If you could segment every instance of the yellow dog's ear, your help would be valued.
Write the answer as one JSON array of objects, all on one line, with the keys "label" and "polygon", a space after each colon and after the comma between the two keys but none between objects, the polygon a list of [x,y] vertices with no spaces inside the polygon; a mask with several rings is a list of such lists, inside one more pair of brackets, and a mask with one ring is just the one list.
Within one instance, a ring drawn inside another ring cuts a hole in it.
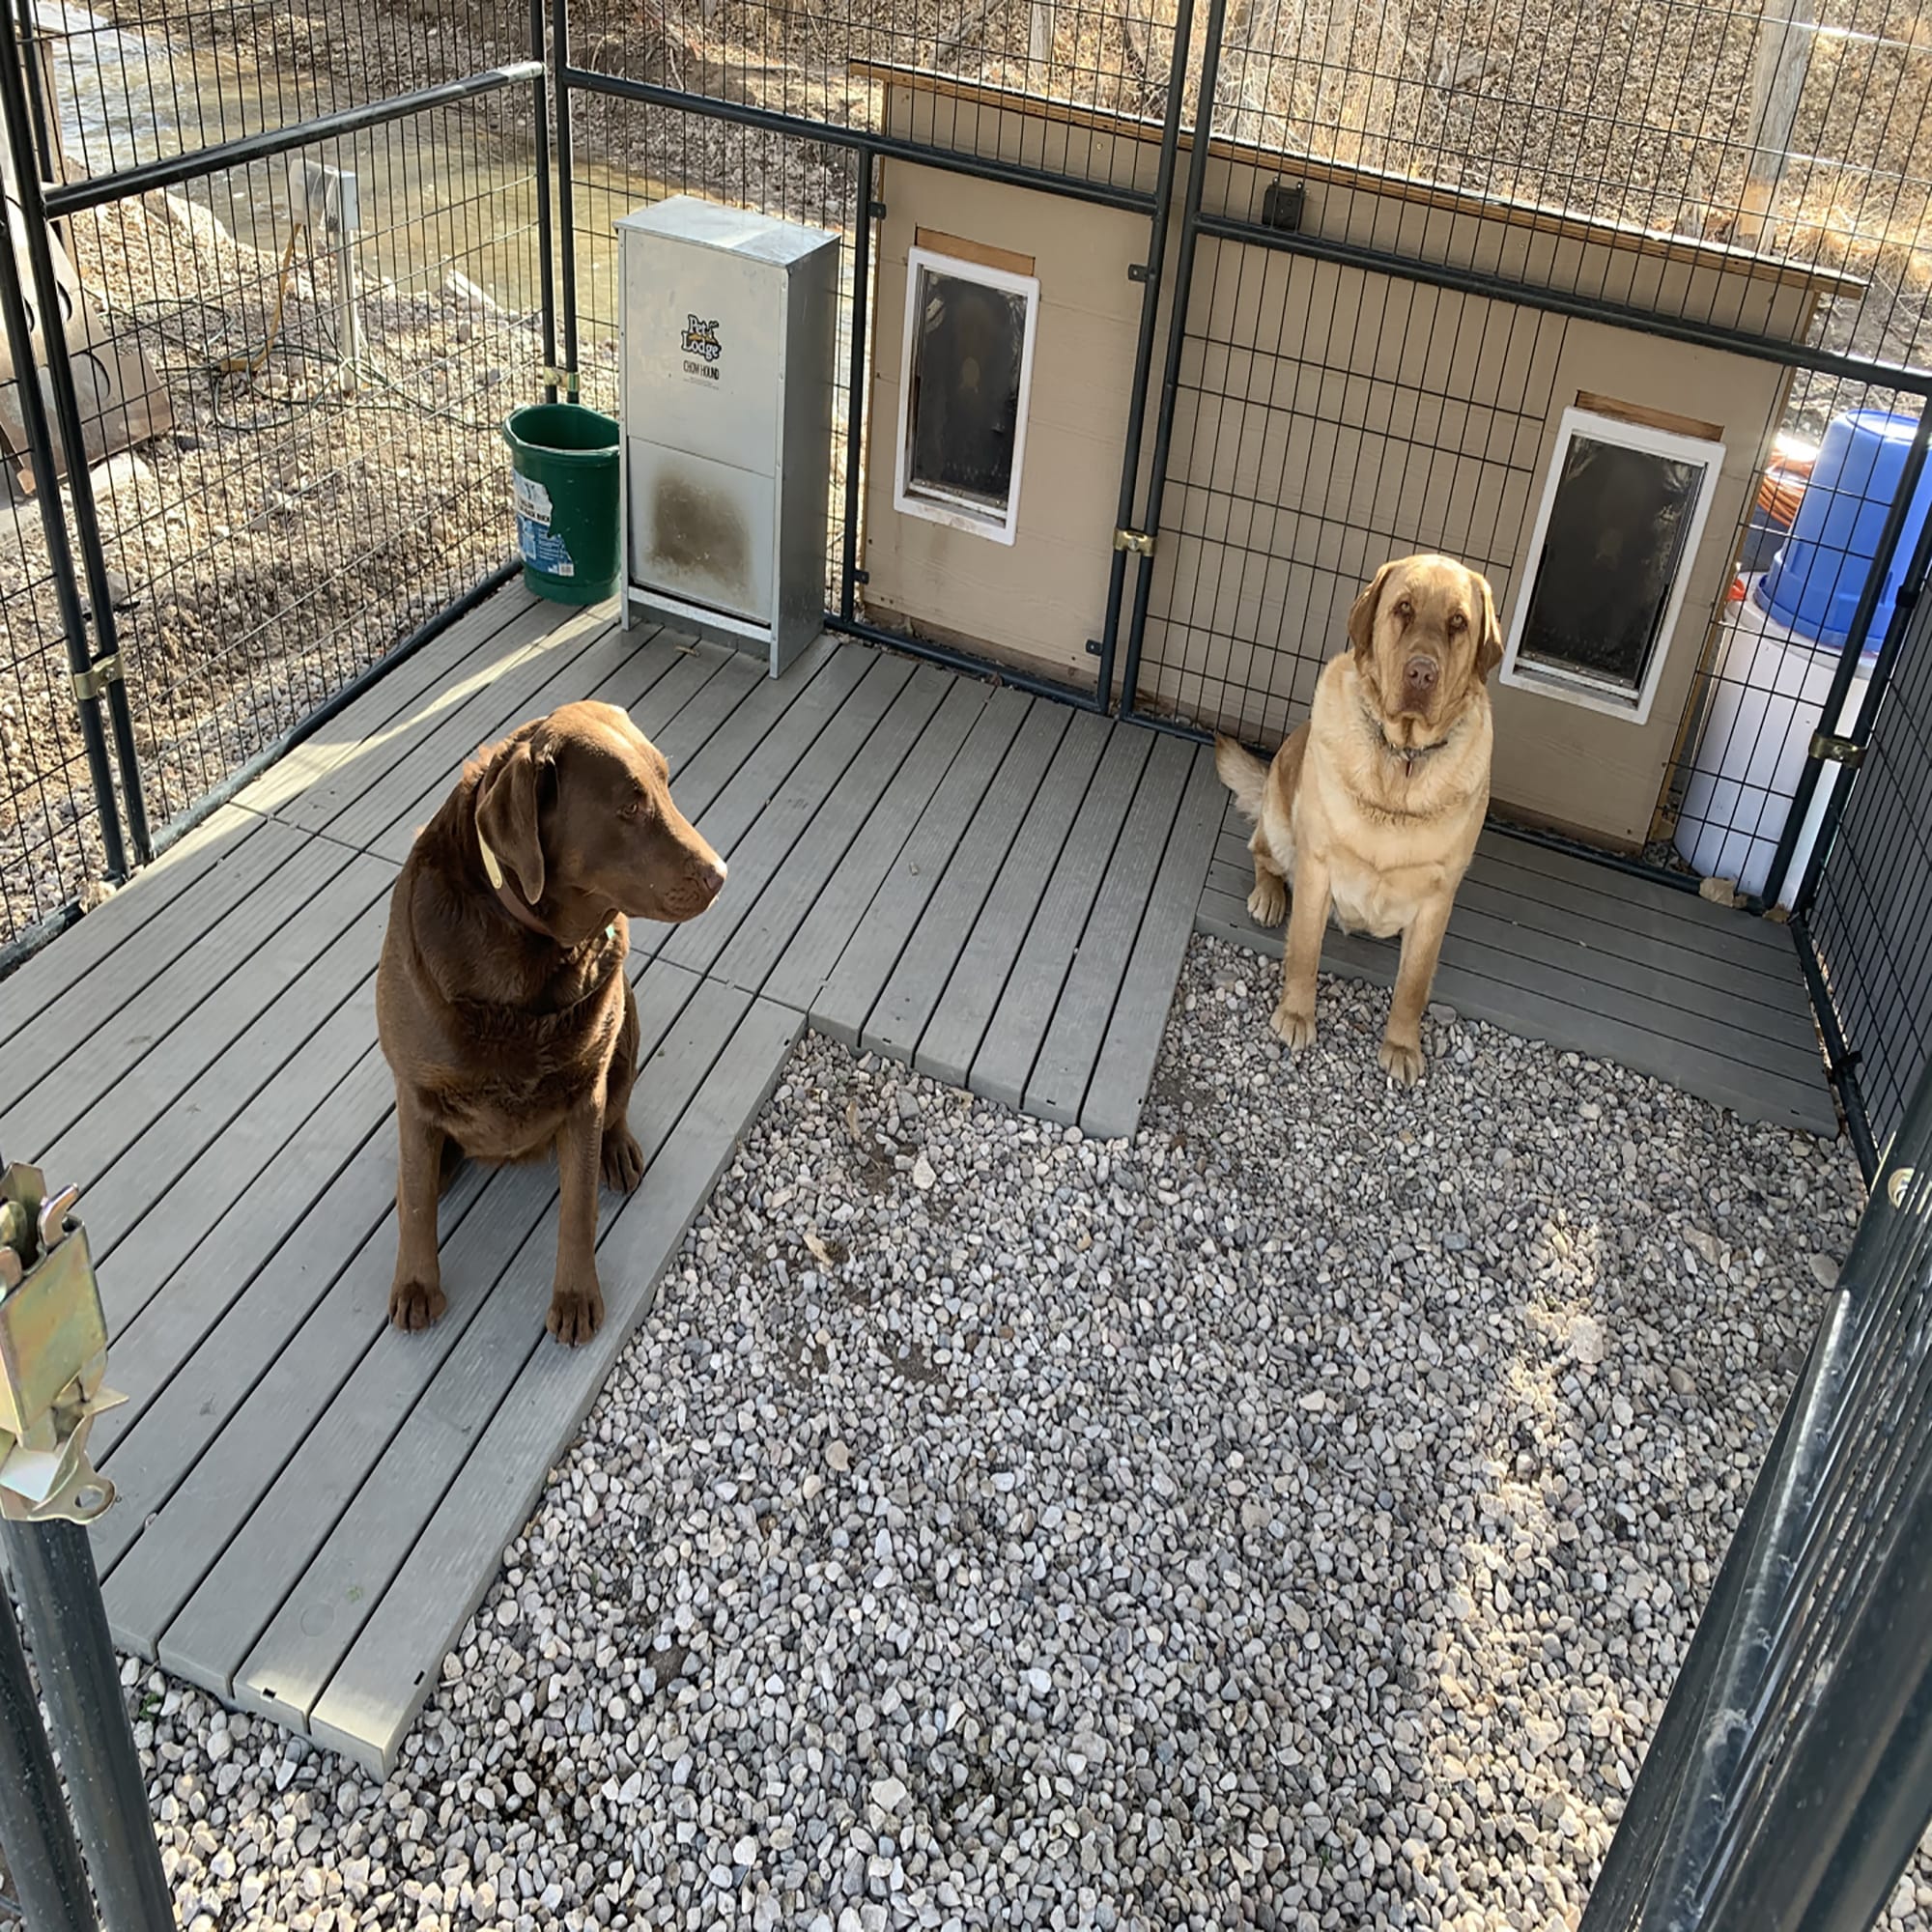
[{"label": "yellow dog's ear", "polygon": [[530,737],[514,741],[478,784],[475,809],[476,825],[485,869],[495,886],[504,872],[514,877],[523,898],[533,907],[542,898],[547,879],[540,826],[541,791],[553,764],[549,756],[537,751]]},{"label": "yellow dog's ear", "polygon": [[1381,591],[1385,581],[1399,560],[1391,560],[1380,567],[1373,579],[1357,596],[1351,607],[1348,622],[1348,634],[1358,664],[1367,668],[1372,660],[1374,632]]},{"label": "yellow dog's ear", "polygon": [[1482,610],[1482,623],[1476,661],[1476,673],[1479,680],[1486,680],[1500,664],[1504,654],[1503,639],[1499,627],[1492,587],[1487,577],[1471,570],[1470,576],[1474,584],[1480,587],[1480,599]]}]

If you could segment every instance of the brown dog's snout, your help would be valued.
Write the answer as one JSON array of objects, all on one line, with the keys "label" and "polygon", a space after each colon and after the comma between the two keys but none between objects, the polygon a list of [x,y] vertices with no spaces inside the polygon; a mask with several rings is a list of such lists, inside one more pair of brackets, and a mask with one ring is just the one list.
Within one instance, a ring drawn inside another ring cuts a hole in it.
[{"label": "brown dog's snout", "polygon": [[1412,699],[1426,699],[1434,691],[1439,679],[1439,668],[1434,658],[1418,656],[1408,660],[1404,672],[1405,694]]},{"label": "brown dog's snout", "polygon": [[714,855],[707,861],[699,861],[695,867],[698,883],[708,898],[715,898],[725,883],[728,869],[724,862]]}]

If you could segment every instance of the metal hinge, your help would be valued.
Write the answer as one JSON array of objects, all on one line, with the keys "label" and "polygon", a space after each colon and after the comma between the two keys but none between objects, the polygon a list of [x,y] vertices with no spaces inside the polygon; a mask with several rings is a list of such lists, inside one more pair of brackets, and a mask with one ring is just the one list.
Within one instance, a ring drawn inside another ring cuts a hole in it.
[{"label": "metal hinge", "polygon": [[545,385],[564,390],[573,398],[579,393],[580,378],[578,371],[547,366],[542,370],[542,381]]},{"label": "metal hinge", "polygon": [[85,1233],[71,1214],[78,1194],[71,1186],[49,1195],[43,1173],[22,1163],[0,1170],[0,1516],[13,1520],[92,1520],[113,1502],[114,1484],[93,1468],[85,1449],[94,1417],[125,1400],[103,1386],[107,1341],[104,1317]]},{"label": "metal hinge", "polygon": [[1155,540],[1153,534],[1126,528],[1117,528],[1114,534],[1113,546],[1116,551],[1131,551],[1147,557],[1154,555]]},{"label": "metal hinge", "polygon": [[1856,769],[1861,765],[1864,754],[1864,748],[1848,739],[1820,731],[1812,734],[1807,754],[1812,758]]},{"label": "metal hinge", "polygon": [[122,681],[121,657],[117,651],[96,661],[86,671],[77,671],[72,674],[72,687],[77,700],[84,702],[99,698],[104,695],[109,686]]}]

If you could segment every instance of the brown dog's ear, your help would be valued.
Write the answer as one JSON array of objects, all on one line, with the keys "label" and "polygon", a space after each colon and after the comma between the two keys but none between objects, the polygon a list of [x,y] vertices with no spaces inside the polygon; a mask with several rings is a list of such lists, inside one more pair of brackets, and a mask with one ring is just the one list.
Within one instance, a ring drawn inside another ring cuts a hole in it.
[{"label": "brown dog's ear", "polygon": [[1504,648],[1491,585],[1485,575],[1471,571],[1472,582],[1480,588],[1482,622],[1476,660],[1476,674],[1479,681],[1485,681],[1503,660]]},{"label": "brown dog's ear", "polygon": [[492,855],[501,869],[514,877],[525,901],[534,906],[542,897],[547,880],[539,819],[542,782],[550,764],[549,756],[538,754],[528,737],[513,743],[477,787],[475,813],[479,838],[483,843],[486,871],[490,871]]},{"label": "brown dog's ear", "polygon": [[1394,560],[1383,564],[1353,602],[1348,623],[1348,635],[1358,663],[1366,668],[1372,661],[1374,630],[1382,585],[1395,565]]}]

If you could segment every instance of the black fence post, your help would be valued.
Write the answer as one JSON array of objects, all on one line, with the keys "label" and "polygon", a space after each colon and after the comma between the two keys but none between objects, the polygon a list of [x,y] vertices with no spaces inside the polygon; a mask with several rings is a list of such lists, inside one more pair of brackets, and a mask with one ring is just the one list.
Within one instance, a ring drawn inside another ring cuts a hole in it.
[{"label": "black fence post", "polygon": [[568,0],[552,0],[553,55],[555,125],[556,210],[560,276],[562,369],[573,398],[579,390],[579,349],[573,142]]},{"label": "black fence post", "polygon": [[[14,10],[0,4],[0,113],[5,117],[56,421],[65,456],[74,526],[91,601],[98,650],[88,656],[84,631],[73,637],[83,661],[75,674],[105,696],[133,862],[142,865],[152,856],[152,839],[119,650],[116,620],[52,257],[41,156],[35,151],[26,63],[31,51],[22,44]],[[34,357],[14,353],[14,372],[24,404],[27,391],[38,386]],[[57,495],[57,471],[50,460],[36,480],[44,514]],[[35,447],[36,469],[43,468],[43,453]]]},{"label": "black fence post", "polygon": [[[1132,524],[1163,274],[1193,14],[1193,0],[1179,0],[1155,187],[1155,205],[1150,222],[1148,259],[1141,271],[1143,290],[1135,365],[1129,392],[1116,530],[1126,531]],[[1106,607],[1099,640],[1096,694],[1102,708],[1111,707],[1119,628],[1124,590],[1127,551],[1117,539],[1110,560]],[[1148,535],[1154,535],[1151,511]],[[1132,709],[1129,690],[1124,708]]]},{"label": "black fence post", "polygon": [[30,1932],[97,1932],[98,1923],[70,1817],[65,1805],[12,1605],[0,1592],[0,1845]]},{"label": "black fence post", "polygon": [[874,200],[874,157],[870,147],[860,147],[856,158],[853,301],[847,396],[843,529],[839,614],[848,623],[856,617],[856,589],[859,581],[860,461],[866,423],[865,369],[869,321],[869,278]]},{"label": "black fence post", "polygon": [[[1131,716],[1136,708],[1137,685],[1151,598],[1153,564],[1151,546],[1157,542],[1179,383],[1206,171],[1208,164],[1222,39],[1225,33],[1226,0],[1209,0],[1193,139],[1170,313],[1160,405],[1157,417],[1143,526],[1150,548],[1140,553],[1126,654],[1122,679],[1121,715]],[[1184,71],[1188,49],[1178,24],[1174,60]]]},{"label": "black fence post", "polygon": [[77,1823],[102,1932],[171,1932],[175,1922],[136,1749],[123,1701],[120,1679],[87,1532],[71,1521],[8,1522],[4,1534],[15,1590],[57,1738],[69,1799]]},{"label": "black fence post", "polygon": [[547,402],[557,401],[557,329],[554,221],[551,180],[550,92],[544,67],[547,38],[543,0],[530,0],[530,57],[539,67],[532,82],[534,136],[535,209],[539,256],[539,279],[544,366],[544,391]]}]

